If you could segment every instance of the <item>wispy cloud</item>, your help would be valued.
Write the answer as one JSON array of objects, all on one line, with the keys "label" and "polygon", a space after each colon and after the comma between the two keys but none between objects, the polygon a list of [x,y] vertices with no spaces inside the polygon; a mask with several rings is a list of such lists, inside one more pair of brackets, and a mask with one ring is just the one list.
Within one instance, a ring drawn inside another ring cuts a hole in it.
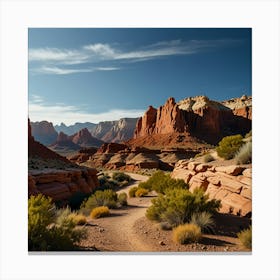
[{"label": "wispy cloud", "polygon": [[32,72],[39,73],[49,74],[66,75],[78,73],[83,73],[99,71],[113,71],[120,70],[120,68],[118,67],[104,67],[86,68],[76,69],[62,68],[54,66],[49,67],[47,66],[43,66],[43,67],[31,69]]},{"label": "wispy cloud", "polygon": [[[119,70],[119,67],[108,67],[103,66],[105,62],[111,61],[114,65],[120,61],[129,62],[138,62],[146,60],[151,60],[158,59],[162,57],[184,55],[190,55],[206,51],[210,51],[240,43],[240,40],[225,39],[223,40],[190,40],[188,41],[176,40],[156,42],[153,44],[143,46],[129,50],[122,50],[119,44],[117,48],[112,45],[101,43],[89,44],[76,49],[41,48],[29,50],[29,61],[34,62],[45,64],[40,68],[41,73],[62,75],[87,72],[100,71],[106,71]],[[65,65],[83,64],[86,63],[94,65],[100,65],[97,67],[74,69],[65,69],[60,66]]]},{"label": "wispy cloud", "polygon": [[50,105],[46,105],[43,101],[39,103],[35,101],[31,95],[31,99],[29,102],[29,117],[31,121],[39,121],[46,120],[51,122],[54,124],[59,124],[62,122],[68,125],[73,124],[77,122],[90,122],[97,123],[103,121],[108,121],[117,120],[121,118],[129,117],[134,118],[142,116],[145,110],[137,110],[132,109],[128,110],[122,109],[117,109],[95,114],[82,111],[80,107],[75,106],[71,106],[63,104]]}]

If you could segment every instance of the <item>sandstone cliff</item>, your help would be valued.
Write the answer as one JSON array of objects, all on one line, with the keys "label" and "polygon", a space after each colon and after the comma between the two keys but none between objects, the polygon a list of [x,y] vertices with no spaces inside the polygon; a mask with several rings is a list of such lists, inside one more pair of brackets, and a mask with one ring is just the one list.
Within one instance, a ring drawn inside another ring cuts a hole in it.
[{"label": "sandstone cliff", "polygon": [[[244,134],[251,130],[251,124],[250,113],[246,114],[242,113],[242,110],[247,110],[246,107],[250,102],[245,101],[241,102],[239,106],[234,107],[235,109],[218,102],[210,100],[205,96],[198,96],[184,99],[176,103],[174,98],[169,98],[164,105],[156,109],[150,106],[143,116],[138,120],[131,144],[136,144],[140,145],[140,140],[135,143],[135,139],[142,139],[142,145],[144,145],[147,138],[155,137],[159,140],[156,144],[161,145],[165,144],[167,137],[172,139],[172,134],[178,136],[178,134],[182,134],[183,140],[179,141],[182,145],[192,140],[193,137],[211,144],[215,144],[225,136],[239,133]],[[157,135],[162,135],[159,137],[155,136]],[[236,104],[239,100],[233,103]]]},{"label": "sandstone cliff", "polygon": [[89,129],[89,130],[93,136],[107,143],[112,142],[118,143],[129,140],[133,135],[137,120],[137,118],[123,118],[117,121],[106,121],[98,123],[96,127],[92,129]]},{"label": "sandstone cliff", "polygon": [[44,121],[40,121],[42,122],[31,122],[31,128],[33,137],[34,135],[35,140],[45,145],[48,145],[52,143],[56,140],[58,134],[55,130],[52,123],[50,122]]},{"label": "sandstone cliff", "polygon": [[97,124],[89,122],[81,123],[77,122],[77,123],[68,126],[63,123],[62,123],[59,125],[55,125],[54,127],[57,132],[62,132],[68,135],[72,135],[76,133],[81,130],[81,129],[86,128],[89,130],[95,129],[96,125]]}]

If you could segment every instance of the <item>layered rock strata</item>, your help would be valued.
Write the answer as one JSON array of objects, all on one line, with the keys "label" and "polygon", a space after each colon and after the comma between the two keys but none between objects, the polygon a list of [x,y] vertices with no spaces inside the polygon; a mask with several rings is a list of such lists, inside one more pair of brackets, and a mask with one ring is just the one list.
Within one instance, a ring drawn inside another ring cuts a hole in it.
[{"label": "layered rock strata", "polygon": [[37,171],[34,170],[29,172],[28,177],[28,192],[29,196],[41,193],[52,198],[55,201],[68,199],[77,192],[90,193],[97,187],[100,185],[97,178],[97,171],[94,169],[88,169],[76,169],[56,170],[52,170],[48,169]]},{"label": "layered rock strata", "polygon": [[252,170],[250,166],[238,166],[234,165],[228,166],[215,166],[209,163],[206,164],[198,162],[185,160],[180,160],[176,165],[172,173],[172,178],[183,179],[189,186],[191,191],[197,188],[201,188],[204,189],[211,199],[213,198],[221,200],[222,206],[219,212],[225,213],[229,213],[241,216],[251,216],[252,210]]}]

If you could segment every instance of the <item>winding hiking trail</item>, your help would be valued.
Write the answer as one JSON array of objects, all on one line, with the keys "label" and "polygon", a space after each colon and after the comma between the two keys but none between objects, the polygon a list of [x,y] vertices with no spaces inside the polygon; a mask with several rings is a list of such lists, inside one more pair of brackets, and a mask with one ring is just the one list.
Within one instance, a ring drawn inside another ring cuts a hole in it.
[{"label": "winding hiking trail", "polygon": [[[134,251],[138,252],[153,251],[153,248],[141,239],[139,237],[133,228],[136,221],[145,216],[145,213],[151,202],[152,197],[132,198],[128,198],[128,206],[122,209],[114,209],[110,210],[111,214],[109,217],[92,220],[89,221],[88,232],[88,238],[82,242],[82,246],[89,248],[96,248],[101,251],[118,251],[129,252]],[[125,192],[128,194],[129,189],[148,179],[148,176],[131,173],[127,173],[133,178],[134,182],[128,186],[118,191],[118,193]]]}]

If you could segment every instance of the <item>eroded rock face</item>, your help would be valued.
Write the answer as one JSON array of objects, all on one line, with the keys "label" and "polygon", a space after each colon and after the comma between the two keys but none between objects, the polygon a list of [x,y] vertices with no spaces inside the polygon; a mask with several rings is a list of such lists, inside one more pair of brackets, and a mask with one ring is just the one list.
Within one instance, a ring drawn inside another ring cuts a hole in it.
[{"label": "eroded rock face", "polygon": [[[225,136],[239,133],[243,134],[248,132],[251,128],[251,114],[249,109],[245,109],[250,107],[248,102],[239,101],[221,103],[210,100],[205,96],[198,96],[184,99],[176,103],[174,98],[169,98],[164,105],[159,107],[156,111],[151,105],[142,117],[138,120],[134,134],[134,139],[136,139],[147,136],[151,136],[159,134],[165,137],[169,134],[176,133],[186,133],[212,144],[216,144],[221,138]],[[247,113],[243,113],[244,109]]]},{"label": "eroded rock face", "polygon": [[56,140],[58,134],[54,128],[52,122],[42,121],[40,122],[31,122],[31,126],[32,134],[36,141],[38,141],[43,144],[46,145],[48,145],[52,143]]},{"label": "eroded rock face", "polygon": [[91,146],[96,147],[100,147],[103,143],[103,141],[93,137],[90,133],[87,128],[84,128],[82,129],[70,137],[70,138],[74,144],[80,145],[82,147],[87,147]]},{"label": "eroded rock face", "polygon": [[229,166],[213,166],[210,164],[202,164],[198,162],[185,160],[181,160],[176,164],[171,176],[174,178],[182,179],[189,184],[190,192],[197,188],[201,188],[204,189],[211,199],[220,199],[222,206],[219,212],[226,213],[230,213],[242,216],[251,216],[252,208],[252,176],[251,167],[245,168],[245,167],[233,165]]},{"label": "eroded rock face", "polygon": [[30,171],[28,177],[28,192],[29,196],[34,195],[41,193],[47,196],[49,196],[55,201],[62,200],[66,200],[70,198],[75,192],[91,193],[99,184],[97,177],[97,171],[94,169],[77,169],[55,170],[46,169],[39,171]]},{"label": "eroded rock face", "polygon": [[118,143],[129,140],[129,139],[133,137],[133,134],[135,129],[136,123],[138,119],[136,118],[123,118],[117,121],[106,121],[98,123],[96,127],[95,128],[90,130],[91,134],[95,137],[105,142],[110,143],[108,142]]}]

